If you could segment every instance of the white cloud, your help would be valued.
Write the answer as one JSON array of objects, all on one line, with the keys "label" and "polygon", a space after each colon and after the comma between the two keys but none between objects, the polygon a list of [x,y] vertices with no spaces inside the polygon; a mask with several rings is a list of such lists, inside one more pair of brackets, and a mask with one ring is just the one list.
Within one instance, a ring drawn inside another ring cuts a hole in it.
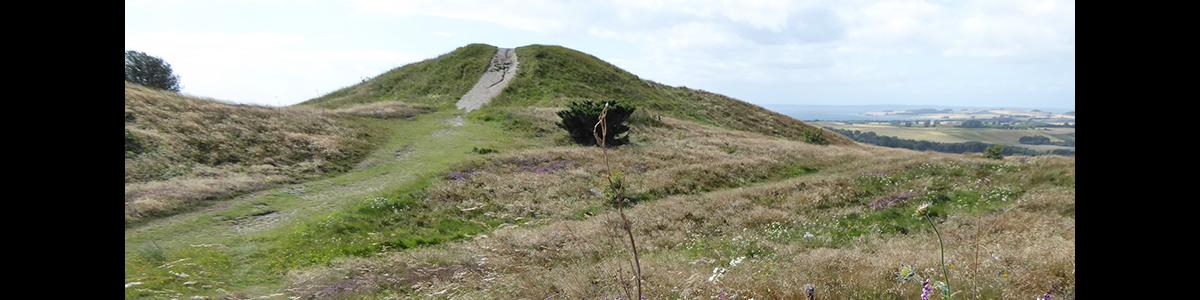
[{"label": "white cloud", "polygon": [[415,55],[389,50],[326,48],[311,40],[297,35],[262,32],[236,33],[212,33],[147,32],[138,34],[126,35],[126,49],[142,51],[162,58],[169,63],[181,78],[184,92],[237,102],[278,105],[299,102],[356,82],[362,77],[381,73],[386,70],[422,58]]},{"label": "white cloud", "polygon": [[[976,87],[998,90],[1007,85],[1023,91],[1032,77],[1053,81],[1054,87],[1039,90],[1068,90],[1073,102],[1074,69],[1074,2],[1070,0],[975,0],[953,1],[925,0],[822,0],[800,1],[772,0],[606,0],[585,1],[521,0],[464,1],[458,0],[357,0],[346,3],[343,18],[394,20],[429,22],[427,30],[401,37],[403,43],[430,45],[464,42],[559,44],[589,51],[640,76],[668,84],[746,86],[752,84],[781,91],[796,87],[831,89],[844,86],[846,90],[826,95],[848,94],[867,90],[881,96],[877,88],[928,94],[951,89],[965,93]],[[185,90],[230,100],[283,98],[279,102],[292,103],[354,83],[360,78],[431,56],[410,54],[361,40],[331,42],[302,33],[283,34],[247,31],[218,33],[154,32],[127,33],[127,46],[161,56],[173,64],[184,78]],[[1000,65],[1035,65],[1048,61],[1047,68],[1004,67]],[[1003,73],[1010,77],[1002,83],[990,75]],[[170,3],[155,2],[144,5],[170,7]],[[297,92],[296,87],[321,91]]]},{"label": "white cloud", "polygon": [[419,0],[397,1],[375,0],[357,0],[352,3],[360,12],[389,14],[401,16],[429,16],[492,23],[510,28],[535,32],[559,32],[565,30],[571,20],[571,10],[563,2],[546,0],[494,0],[485,2],[446,0]]},{"label": "white cloud", "polygon": [[951,27],[947,39],[943,53],[948,56],[979,57],[1010,57],[1021,58],[1054,54],[1074,54],[1074,2],[1034,1],[1013,1],[1011,2],[982,2],[967,8],[962,17],[955,20],[957,26]]}]

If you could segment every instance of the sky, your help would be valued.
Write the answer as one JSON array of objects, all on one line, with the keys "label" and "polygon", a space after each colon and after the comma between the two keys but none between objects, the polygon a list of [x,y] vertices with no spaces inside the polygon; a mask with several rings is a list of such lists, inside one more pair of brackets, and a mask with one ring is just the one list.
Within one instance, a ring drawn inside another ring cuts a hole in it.
[{"label": "sky", "polygon": [[821,1],[613,0],[579,1],[519,0],[455,1],[451,0],[235,1],[126,0],[125,5],[125,47],[165,59],[180,77],[183,93],[233,102],[280,106],[294,104],[332,92],[400,66],[444,54],[472,42],[510,48],[533,44],[559,45],[592,54],[642,78],[666,84],[712,91],[760,105],[873,105],[888,104],[1075,109],[1075,1],[987,0],[930,1]]}]

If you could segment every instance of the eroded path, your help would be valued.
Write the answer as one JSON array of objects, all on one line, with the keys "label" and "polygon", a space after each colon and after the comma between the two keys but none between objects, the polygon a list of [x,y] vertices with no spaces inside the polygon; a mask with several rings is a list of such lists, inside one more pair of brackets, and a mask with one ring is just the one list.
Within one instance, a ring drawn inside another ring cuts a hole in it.
[{"label": "eroded path", "polygon": [[498,48],[487,70],[481,77],[471,90],[461,97],[456,106],[468,112],[475,110],[488,102],[503,91],[515,76],[518,69],[518,63],[516,52],[511,48]]},{"label": "eroded path", "polygon": [[455,165],[481,157],[468,149],[484,147],[507,151],[533,146],[490,124],[475,122],[458,125],[452,121],[461,111],[445,110],[420,116],[410,121],[380,120],[376,126],[386,127],[388,141],[381,145],[354,170],[328,178],[283,186],[223,201],[205,209],[164,218],[125,230],[125,281],[127,298],[187,298],[195,295],[214,296],[236,295],[240,298],[277,294],[282,286],[282,275],[295,266],[269,267],[267,263],[280,241],[296,234],[297,226],[322,221],[330,215],[376,196],[414,188],[419,182],[440,176]]},{"label": "eroded path", "polygon": [[[439,176],[455,165],[477,158],[469,149],[483,147],[506,151],[537,146],[489,124],[465,122],[462,110],[444,110],[419,116],[411,120],[371,120],[367,123],[388,137],[352,171],[326,178],[283,186],[217,202],[208,208],[155,220],[125,230],[126,298],[185,298],[197,295],[247,297],[268,296],[279,298],[284,272],[298,266],[269,266],[263,262],[270,260],[280,240],[297,234],[296,227],[328,219],[332,213],[348,209],[355,204],[379,195],[416,188],[422,182]],[[516,74],[517,64],[515,50],[500,48],[488,69],[473,88],[459,100],[458,107],[468,112],[479,108],[501,92]]]}]

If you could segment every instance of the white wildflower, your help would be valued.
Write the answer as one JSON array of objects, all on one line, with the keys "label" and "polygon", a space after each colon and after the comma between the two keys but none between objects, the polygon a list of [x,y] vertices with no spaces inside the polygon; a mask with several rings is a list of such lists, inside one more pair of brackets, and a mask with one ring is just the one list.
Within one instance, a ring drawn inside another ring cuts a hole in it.
[{"label": "white wildflower", "polygon": [[712,283],[720,279],[727,270],[727,269],[719,267],[715,267],[713,271],[713,274],[708,278],[708,282]]},{"label": "white wildflower", "polygon": [[741,263],[746,257],[745,256],[741,256],[734,259],[730,261],[730,268],[735,267]]}]

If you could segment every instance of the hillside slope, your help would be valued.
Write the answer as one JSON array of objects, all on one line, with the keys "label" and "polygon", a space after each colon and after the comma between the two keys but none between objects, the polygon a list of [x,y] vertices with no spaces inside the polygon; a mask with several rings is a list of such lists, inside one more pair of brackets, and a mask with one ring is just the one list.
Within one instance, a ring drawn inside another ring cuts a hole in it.
[{"label": "hillside slope", "polygon": [[350,105],[386,101],[396,101],[435,107],[452,105],[475,84],[485,71],[497,48],[491,45],[479,44],[470,44],[438,57],[402,66],[389,71],[363,82],[299,104],[299,106],[313,106],[325,108],[338,108]]},{"label": "hillside slope", "polygon": [[754,132],[808,142],[835,144],[852,144],[853,142],[839,135],[749,103],[714,93],[680,87],[671,87],[643,79],[591,55],[561,46],[531,45],[517,48],[517,56],[521,58],[522,64],[517,76],[506,90],[494,100],[492,106],[527,106],[560,107],[575,99],[612,100],[625,101],[654,114],[661,114],[721,127]]},{"label": "hillside slope", "polygon": [[[1000,160],[861,145],[816,145],[804,142],[805,124],[751,106],[722,96],[643,81],[606,63],[566,48],[535,46],[518,49],[525,90],[510,90],[465,119],[450,95],[430,103],[372,93],[373,88],[405,95],[438,95],[418,91],[444,90],[428,82],[457,80],[400,80],[390,84],[419,83],[425,88],[366,83],[327,104],[338,112],[370,116],[404,116],[409,103],[433,106],[436,111],[404,119],[365,119],[360,123],[372,131],[369,154],[346,173],[271,188],[125,230],[125,298],[176,298],[457,299],[631,299],[625,236],[614,223],[616,211],[605,198],[606,174],[622,174],[624,190],[634,204],[626,209],[641,255],[647,299],[706,298],[805,299],[805,285],[812,285],[819,299],[916,299],[921,291],[921,279],[940,278],[936,234],[946,238],[946,256],[956,291],[983,299],[1029,298],[1053,289],[1056,299],[1075,299],[1075,162],[1073,157],[1010,157]],[[633,143],[606,150],[558,141],[567,134],[555,126],[557,109],[571,97],[627,100],[652,113],[630,122]],[[941,233],[936,233],[911,213],[927,204]],[[909,279],[896,276],[902,265],[917,271]],[[408,75],[428,79],[441,71]],[[529,62],[542,62],[541,71],[529,68]],[[323,111],[302,106],[299,111]]]},{"label": "hillside slope", "polygon": [[[714,126],[760,133],[773,136],[819,144],[854,144],[850,140],[831,131],[825,130],[749,103],[718,94],[681,87],[673,87],[642,79],[591,55],[561,46],[531,45],[515,49],[521,65],[510,85],[483,108],[504,109],[538,107],[564,107],[567,102],[580,99],[625,101],[634,104],[647,115],[664,115]],[[471,44],[439,57],[400,67],[358,84],[305,102],[299,105],[335,108],[355,104],[385,101],[396,101],[419,105],[445,107],[451,105],[474,85],[485,71],[498,47],[482,44]]]},{"label": "hillside slope", "polygon": [[[368,135],[363,129],[338,120],[340,114],[359,114],[360,109],[337,112],[300,108],[276,108],[228,104],[155,90],[127,82],[125,88],[125,218],[127,222],[169,213],[202,200],[218,198],[265,187],[271,183],[309,178],[322,174],[346,170],[368,147]],[[394,107],[387,111],[393,115],[418,112]]]}]

